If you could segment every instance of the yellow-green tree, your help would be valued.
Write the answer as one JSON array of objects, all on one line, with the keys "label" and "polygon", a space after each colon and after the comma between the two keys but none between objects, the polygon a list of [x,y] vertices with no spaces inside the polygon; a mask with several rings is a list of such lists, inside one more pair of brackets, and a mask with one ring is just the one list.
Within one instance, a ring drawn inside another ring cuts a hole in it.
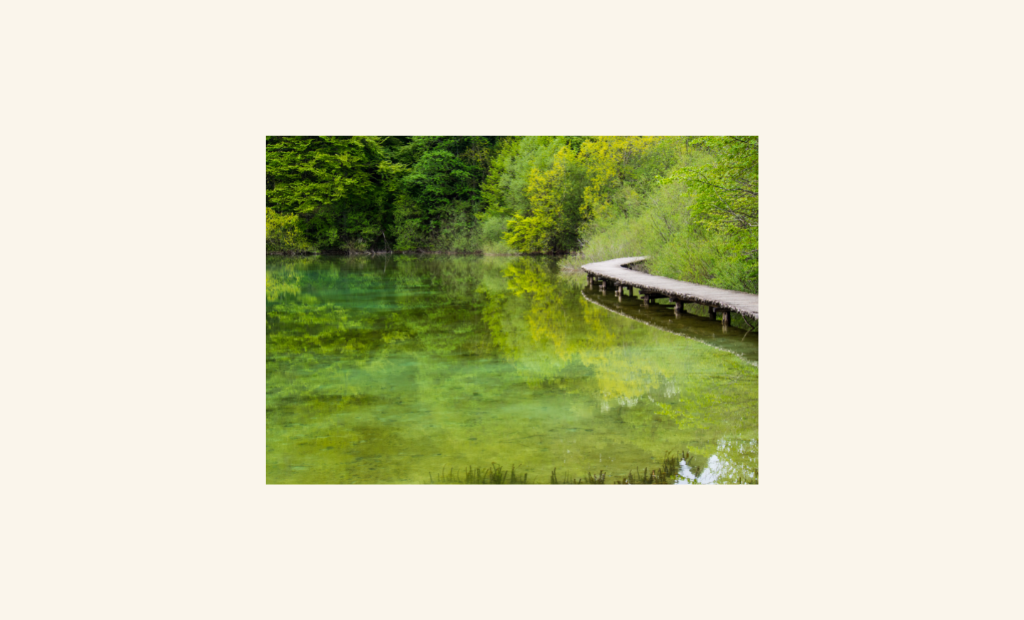
[{"label": "yellow-green tree", "polygon": [[649,189],[647,181],[657,173],[649,168],[661,162],[669,162],[672,153],[658,147],[666,144],[666,138],[637,136],[597,137],[583,144],[579,153],[579,159],[589,172],[590,182],[584,192],[581,216],[585,219],[605,219],[617,215],[624,202],[612,200],[627,187],[642,191]]},{"label": "yellow-green tree", "polygon": [[299,225],[299,217],[295,214],[279,214],[267,206],[266,211],[266,252],[271,253],[286,253],[290,254],[314,251],[303,235]]},{"label": "yellow-green tree", "polygon": [[568,252],[577,249],[579,244],[579,230],[585,216],[581,208],[584,193],[589,182],[589,171],[582,165],[573,149],[568,145],[563,147],[555,154],[551,167],[543,171],[534,168],[529,171],[526,193],[529,201],[529,212],[525,214],[515,214],[509,224],[505,239],[510,246],[522,252]]}]

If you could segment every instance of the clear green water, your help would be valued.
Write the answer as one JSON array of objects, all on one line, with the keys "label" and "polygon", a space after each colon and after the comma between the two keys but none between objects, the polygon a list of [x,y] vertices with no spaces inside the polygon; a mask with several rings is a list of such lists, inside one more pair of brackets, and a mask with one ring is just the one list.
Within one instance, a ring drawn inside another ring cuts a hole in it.
[{"label": "clear green water", "polygon": [[268,483],[426,483],[443,471],[499,465],[528,475],[530,482],[549,482],[552,469],[578,478],[604,470],[609,481],[626,476],[631,470],[658,467],[667,452],[689,451],[690,457],[679,465],[685,483],[698,471],[702,482],[733,482],[756,479],[758,451],[758,393],[757,336],[698,317],[674,317],[670,307],[641,308],[639,301],[586,289],[585,278],[561,275],[551,259],[528,257],[389,257],[267,258],[266,351],[266,474]]}]

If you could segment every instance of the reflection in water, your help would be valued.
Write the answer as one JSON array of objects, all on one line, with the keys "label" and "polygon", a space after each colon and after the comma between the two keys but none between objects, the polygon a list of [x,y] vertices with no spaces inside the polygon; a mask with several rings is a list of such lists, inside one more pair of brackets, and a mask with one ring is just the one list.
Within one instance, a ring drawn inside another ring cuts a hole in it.
[{"label": "reflection in water", "polygon": [[691,314],[675,315],[672,305],[653,303],[646,307],[638,297],[625,295],[620,299],[610,291],[602,291],[597,288],[583,287],[582,296],[590,302],[627,317],[659,329],[697,340],[711,346],[734,353],[756,365],[758,360],[758,333],[732,327],[723,328],[720,322]]},{"label": "reflection in water", "polygon": [[608,312],[581,296],[581,287],[560,275],[551,260],[534,258],[397,256],[389,259],[361,257],[272,258],[267,263],[267,482],[272,483],[425,483],[439,472],[503,464],[529,476],[529,481],[545,482],[553,468],[577,478],[604,470],[612,480],[660,463],[665,453],[689,449],[688,471],[714,472],[710,482],[749,482],[757,479],[757,381],[756,336],[730,354],[716,337],[713,348]]},{"label": "reflection in water", "polygon": [[[758,477],[757,460],[757,440],[752,440],[745,442],[720,440],[718,446],[719,452],[708,457],[707,464],[704,468],[697,467],[694,472],[684,458],[680,462],[677,484],[732,484],[757,483]],[[741,458],[737,458],[737,451]],[[742,458],[746,451],[746,458]]]}]

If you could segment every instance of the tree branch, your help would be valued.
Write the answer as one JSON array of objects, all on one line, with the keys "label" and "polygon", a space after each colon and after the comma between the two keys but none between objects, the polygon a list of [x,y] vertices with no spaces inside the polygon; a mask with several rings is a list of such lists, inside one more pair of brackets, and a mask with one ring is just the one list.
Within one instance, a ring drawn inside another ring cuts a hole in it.
[{"label": "tree branch", "polygon": [[696,181],[717,189],[719,189],[728,192],[741,192],[756,197],[757,197],[759,193],[748,190],[741,188],[728,188],[713,184],[709,181],[702,175],[701,178],[695,179]]}]

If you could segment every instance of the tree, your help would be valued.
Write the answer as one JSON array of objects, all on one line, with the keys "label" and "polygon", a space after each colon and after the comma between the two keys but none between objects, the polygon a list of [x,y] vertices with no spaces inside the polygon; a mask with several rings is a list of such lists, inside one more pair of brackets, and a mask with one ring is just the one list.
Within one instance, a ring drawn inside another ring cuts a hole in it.
[{"label": "tree", "polygon": [[426,136],[413,138],[403,148],[401,156],[411,162],[407,171],[398,183],[399,195],[395,204],[396,229],[395,234],[398,249],[415,249],[431,245],[444,230],[453,227],[459,228],[472,224],[471,216],[481,211],[480,185],[486,178],[496,139],[485,137]]},{"label": "tree", "polygon": [[349,244],[365,244],[381,234],[387,223],[390,201],[387,195],[395,176],[401,173],[402,167],[385,160],[381,139],[376,137],[268,137],[266,141],[266,206],[283,215],[296,214],[303,233],[316,247],[324,249]]},{"label": "tree", "polygon": [[577,249],[579,244],[579,230],[586,214],[582,206],[591,175],[570,146],[565,145],[556,153],[551,168],[544,171],[534,168],[530,170],[527,192],[530,207],[527,215],[515,214],[509,224],[505,239],[510,246],[522,252],[553,252],[564,253]]},{"label": "tree", "polygon": [[704,150],[712,156],[712,164],[685,167],[665,182],[680,179],[686,181],[687,191],[694,198],[691,208],[695,225],[710,233],[723,235],[729,240],[730,248],[742,258],[747,271],[746,277],[751,280],[756,291],[758,264],[758,136],[728,136],[724,137],[703,137],[692,140],[691,145]]},{"label": "tree", "polygon": [[301,253],[313,251],[312,246],[305,239],[299,227],[299,218],[296,214],[280,215],[267,206],[266,211],[266,252],[271,253]]}]

